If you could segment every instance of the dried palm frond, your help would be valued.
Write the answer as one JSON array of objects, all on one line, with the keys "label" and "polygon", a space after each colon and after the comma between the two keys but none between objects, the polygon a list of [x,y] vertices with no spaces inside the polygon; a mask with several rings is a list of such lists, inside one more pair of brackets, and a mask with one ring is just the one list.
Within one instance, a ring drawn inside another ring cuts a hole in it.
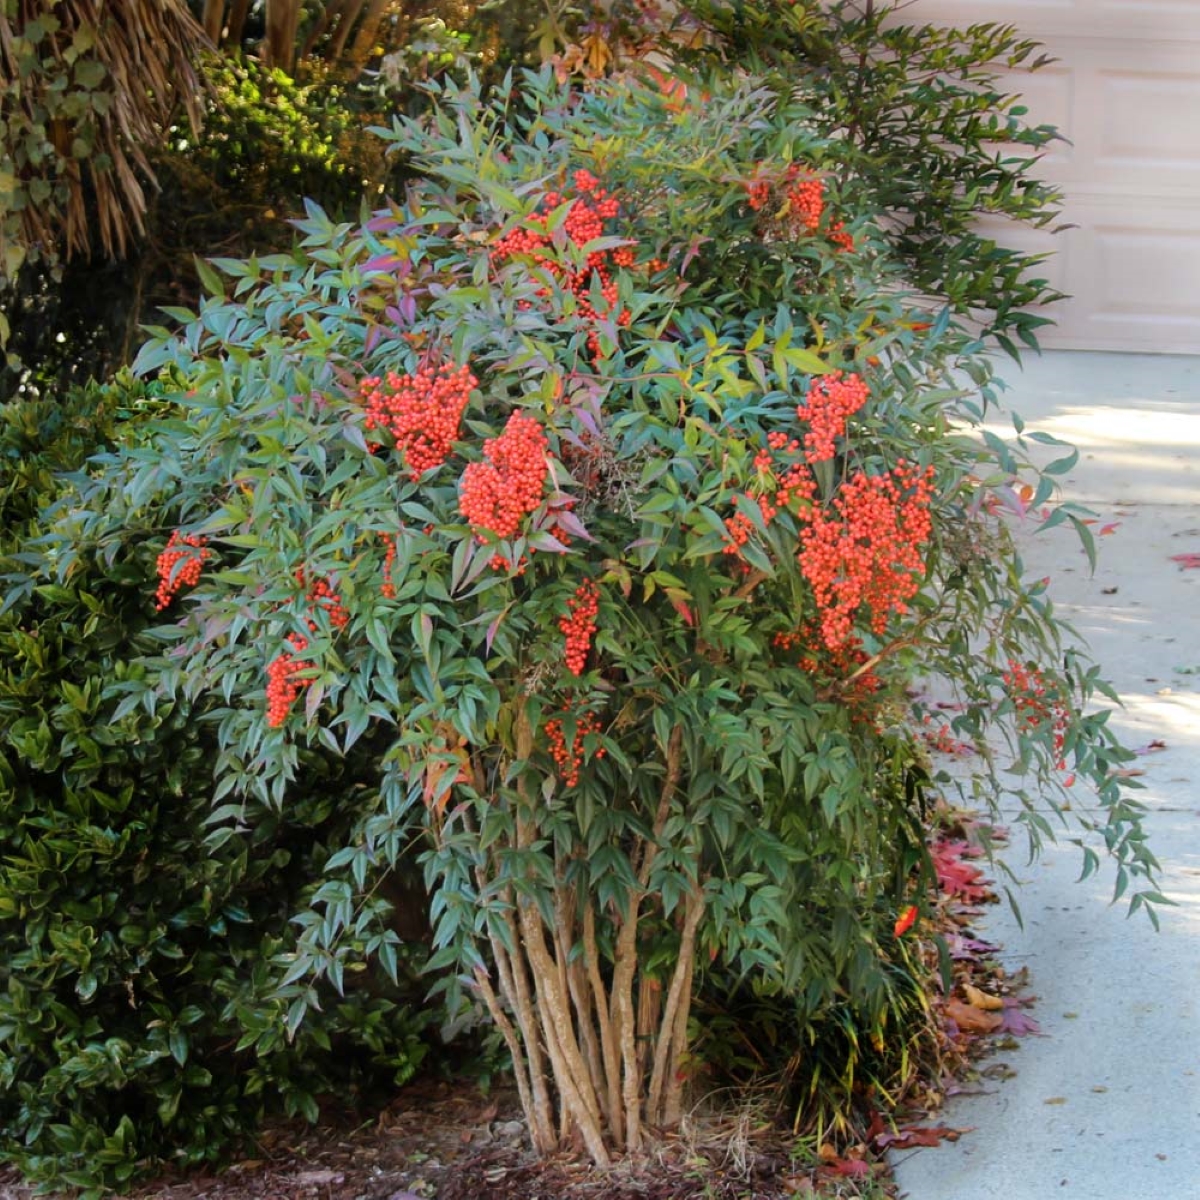
[{"label": "dried palm frond", "polygon": [[0,277],[12,273],[32,248],[50,256],[88,254],[98,245],[110,257],[123,257],[132,238],[144,232],[147,186],[155,186],[149,157],[183,109],[194,129],[199,123],[203,89],[194,62],[207,41],[183,0],[9,0],[0,7],[0,115],[5,133],[0,144]]}]

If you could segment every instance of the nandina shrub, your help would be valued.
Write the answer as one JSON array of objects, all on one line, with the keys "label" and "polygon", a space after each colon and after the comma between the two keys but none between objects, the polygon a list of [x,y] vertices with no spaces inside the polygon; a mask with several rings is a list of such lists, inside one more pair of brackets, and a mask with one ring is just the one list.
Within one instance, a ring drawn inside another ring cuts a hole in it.
[{"label": "nandina shrub", "polygon": [[[1151,874],[1137,813],[1110,769],[1125,756],[1090,703],[1104,683],[1057,623],[1040,582],[1026,580],[1005,521],[1020,451],[971,429],[992,398],[988,366],[944,315],[907,295],[872,212],[843,199],[835,143],[816,139],[803,111],[748,82],[714,82],[685,99],[628,81],[579,93],[544,75],[513,80],[488,102],[473,88],[440,92],[429,119],[379,131],[424,177],[360,228],[310,209],[298,255],[216,263],[224,277],[180,332],[155,331],[138,367],[162,377],[178,410],[82,480],[46,542],[46,570],[67,577],[81,549],[118,561],[150,535],[208,555],[172,595],[140,679],[121,684],[125,711],[152,711],[170,697],[202,704],[215,736],[213,844],[282,819],[320,763],[346,834],[319,869],[297,947],[281,962],[288,1031],[302,1030],[322,976],[337,986],[365,956],[391,957],[376,883],[415,842],[421,847],[433,921],[435,992],[487,1013],[506,1042],[537,1149],[578,1138],[598,1163],[678,1120],[690,1067],[690,995],[706,961],[800,997],[809,1013],[847,1002],[866,1015],[886,1005],[896,916],[923,861],[921,809],[927,782],[913,681],[936,675],[960,694],[954,729],[980,746],[966,785],[986,804],[1012,803],[1034,840],[1051,830],[1042,813],[1074,778],[1097,789],[1100,833],[1127,876]],[[1049,474],[1031,481],[1040,507],[1054,490]],[[1064,505],[1049,518],[1087,527]],[[366,747],[374,774],[357,777]]]}]

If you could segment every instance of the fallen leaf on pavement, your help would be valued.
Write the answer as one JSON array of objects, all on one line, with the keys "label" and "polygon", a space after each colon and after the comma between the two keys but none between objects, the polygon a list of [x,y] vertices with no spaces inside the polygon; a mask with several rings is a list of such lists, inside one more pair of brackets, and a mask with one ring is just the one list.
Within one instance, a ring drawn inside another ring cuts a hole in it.
[{"label": "fallen leaf on pavement", "polygon": [[921,1127],[915,1126],[902,1128],[895,1133],[884,1133],[875,1140],[879,1148],[888,1148],[900,1150],[922,1147],[932,1147],[940,1145],[942,1141],[954,1142],[970,1129],[941,1126]]},{"label": "fallen leaf on pavement", "polygon": [[1133,752],[1138,755],[1143,755],[1168,749],[1166,742],[1160,739],[1156,739],[1143,746],[1136,748]]},{"label": "fallen leaf on pavement", "polygon": [[979,857],[981,851],[960,839],[939,838],[929,849],[937,877],[940,890],[948,896],[955,896],[968,904],[991,899],[994,895],[985,878],[983,871],[966,860]]},{"label": "fallen leaf on pavement", "polygon": [[952,959],[957,961],[976,959],[997,953],[999,948],[993,944],[983,940],[950,931],[945,938]]},{"label": "fallen leaf on pavement", "polygon": [[1170,560],[1180,564],[1180,569],[1200,569],[1200,553],[1186,553],[1177,555],[1170,556]]},{"label": "fallen leaf on pavement", "polygon": [[975,1033],[991,1033],[999,1028],[1004,1019],[1002,1014],[980,1010],[953,997],[945,1004],[945,1014],[962,1032]]},{"label": "fallen leaf on pavement", "polygon": [[968,983],[963,988],[968,1003],[973,1007],[987,1011],[997,1011],[1004,1008],[1004,1000],[999,997],[986,993]]},{"label": "fallen leaf on pavement", "polygon": [[1140,768],[1118,768],[1109,772],[1108,778],[1124,779],[1142,776],[1146,774],[1145,770]]},{"label": "fallen leaf on pavement", "polygon": [[1023,1012],[1016,1002],[1011,1004],[1006,1004],[1001,1014],[1001,1020],[996,1032],[1001,1032],[1017,1037],[1033,1035],[1040,1036],[1042,1031],[1037,1021]]}]

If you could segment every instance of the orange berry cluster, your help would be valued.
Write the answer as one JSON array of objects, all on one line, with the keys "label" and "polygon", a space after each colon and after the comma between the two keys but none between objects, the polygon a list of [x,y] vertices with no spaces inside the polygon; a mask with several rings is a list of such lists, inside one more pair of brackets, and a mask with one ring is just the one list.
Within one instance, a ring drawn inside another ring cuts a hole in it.
[{"label": "orange berry cluster", "polygon": [[168,607],[176,595],[185,587],[193,587],[199,582],[204,562],[211,557],[211,552],[206,548],[207,539],[199,535],[185,535],[177,530],[172,533],[165,549],[158,555],[156,566],[159,582],[156,592],[156,609],[161,611]]},{"label": "orange berry cluster", "polygon": [[764,179],[755,179],[744,184],[747,195],[747,203],[752,210],[760,211],[769,204],[771,188],[770,183]]},{"label": "orange berry cluster", "polygon": [[811,464],[832,459],[836,451],[836,440],[844,434],[848,417],[863,407],[869,395],[866,383],[856,374],[844,375],[840,370],[827,375],[814,377],[809,386],[805,403],[797,406],[797,416],[810,426],[804,440],[806,457]]},{"label": "orange berry cluster", "polygon": [[[317,578],[309,585],[306,597],[310,606],[318,605],[326,610],[331,624],[336,628],[343,628],[349,621],[350,615],[334,588],[325,579]],[[296,581],[303,587],[307,578],[306,572],[301,568],[295,572]],[[318,627],[315,619],[309,618],[307,622],[310,631],[315,633]]]},{"label": "orange berry cluster", "polygon": [[[553,718],[547,721],[544,728],[548,744],[548,750],[555,763],[561,778],[567,787],[576,787],[580,778],[580,771],[584,758],[583,739],[590,734],[600,734],[602,722],[594,712],[584,712],[577,715],[574,741],[572,746],[568,748],[561,718]],[[602,746],[595,749],[594,756],[597,760],[606,756],[606,749]]]},{"label": "orange berry cluster", "polygon": [[462,414],[478,381],[467,365],[457,367],[450,362],[438,366],[424,365],[414,374],[399,375],[389,371],[385,386],[378,377],[366,378],[360,385],[360,396],[366,405],[366,430],[383,429],[389,431],[403,454],[410,475],[415,481],[425,472],[442,464],[450,454],[458,435]]},{"label": "orange berry cluster", "polygon": [[881,687],[881,681],[872,669],[854,675],[868,660],[869,656],[858,637],[851,637],[845,644],[832,648],[823,645],[819,629],[810,622],[797,631],[776,633],[771,641],[777,649],[796,653],[798,667],[809,675],[833,681],[843,681],[854,677],[851,687],[840,694],[843,701],[852,704],[864,702]]},{"label": "orange berry cluster", "polygon": [[584,580],[567,601],[569,615],[559,620],[559,627],[565,638],[565,658],[567,669],[577,677],[583,673],[596,628],[599,609],[599,591],[593,580]]},{"label": "orange berry cluster", "polygon": [[828,233],[829,240],[841,250],[849,252],[854,250],[855,242],[852,235],[846,232],[842,221],[834,221],[829,224]]},{"label": "orange berry cluster", "polygon": [[397,554],[396,540],[384,534],[379,535],[385,547],[385,555],[383,567],[383,582],[380,589],[381,595],[387,599],[395,599],[397,594],[392,572]]},{"label": "orange berry cluster", "polygon": [[797,180],[791,173],[799,174],[799,169],[794,165],[789,171],[790,178],[785,197],[788,216],[809,232],[815,231],[819,227],[824,208],[824,183],[819,179],[813,178]]},{"label": "orange berry cluster", "polygon": [[865,608],[871,630],[882,635],[892,614],[907,612],[907,602],[917,591],[925,569],[921,549],[931,533],[931,471],[920,472],[902,460],[888,476],[872,476],[860,471],[844,482],[828,509],[811,508],[801,531],[798,559],[802,572],[812,589],[820,617],[820,634],[827,648],[844,647],[854,636],[854,626]]},{"label": "orange berry cluster", "polygon": [[[794,462],[781,468],[776,459],[781,456],[794,458],[800,451],[800,442],[780,432],[771,432],[767,439],[768,446],[755,454],[754,463],[756,472],[767,480],[767,490],[756,497],[747,494],[747,498],[757,503],[764,523],[769,524],[781,510],[788,509],[799,501],[810,501],[815,493],[816,485],[804,462]],[[725,524],[730,541],[724,548],[724,554],[737,555],[755,530],[754,521],[739,511]]]},{"label": "orange berry cluster", "polygon": [[[267,665],[267,725],[273,729],[283,725],[294,701],[309,681],[295,678],[298,673],[310,668],[313,663],[299,656],[310,646],[308,640],[300,634],[292,633],[286,638],[292,649],[286,649]],[[334,588],[326,579],[316,578],[310,581],[306,571],[301,567],[295,571],[295,579],[301,587],[307,586],[306,598],[310,607],[319,606],[325,609],[333,626],[339,629],[348,624],[350,615]],[[310,616],[305,622],[311,632],[316,633],[320,625]]]},{"label": "orange berry cluster", "polygon": [[782,177],[770,178],[761,176],[744,183],[748,205],[752,210],[762,211],[770,202],[774,184],[782,191],[781,211],[791,224],[813,232],[819,227],[824,208],[824,183],[799,164],[792,163],[788,166]]},{"label": "orange berry cluster", "polygon": [[[775,196],[777,210],[773,219],[786,235],[793,237],[819,231],[826,211],[824,182],[807,167],[793,163],[781,172],[760,164],[753,178],[743,183],[749,207],[754,211],[766,210]],[[843,250],[854,250],[854,238],[845,231],[843,221],[831,221],[826,230],[829,241]]]},{"label": "orange berry cluster", "polygon": [[1004,677],[1005,687],[1013,703],[1019,723],[1034,733],[1047,728],[1052,729],[1054,750],[1057,758],[1056,765],[1060,770],[1065,769],[1066,763],[1062,756],[1065,743],[1065,731],[1069,721],[1069,710],[1063,699],[1050,689],[1042,672],[1034,667],[1028,667],[1014,659],[1009,659]]},{"label": "orange berry cluster", "polygon": [[935,727],[930,716],[926,715],[924,719],[924,727],[920,732],[921,738],[931,751],[949,756],[966,757],[975,754],[974,747],[969,743],[955,737],[950,726],[945,723]]},{"label": "orange berry cluster", "polygon": [[[562,226],[563,232],[578,247],[605,235],[605,222],[618,216],[619,204],[591,172],[580,168],[571,175],[576,197],[555,191],[548,191],[542,199],[542,214],[529,217],[529,226],[512,230],[497,240],[490,255],[495,263],[519,256],[527,256],[548,272],[576,297],[578,313],[585,320],[596,321],[614,314],[619,325],[629,324],[630,314],[626,311],[618,312],[618,288],[613,276],[613,268],[635,266],[636,256],[632,247],[624,246],[612,250],[589,252],[584,266],[578,270],[571,269],[557,257],[552,248],[552,234],[545,229],[551,213],[564,204],[571,205]],[[593,357],[600,354],[599,333],[592,331],[587,338]],[[597,284],[604,304],[599,310],[592,298],[593,287]],[[549,289],[543,289],[539,294],[549,296]]]},{"label": "orange berry cluster", "polygon": [[300,672],[311,667],[311,663],[298,657],[298,653],[307,650],[308,640],[297,634],[289,634],[288,641],[294,650],[285,650],[267,666],[267,725],[272,728],[279,728],[284,724],[293,703],[308,682],[294,677]]},{"label": "orange berry cluster", "polygon": [[512,413],[502,433],[484,443],[485,461],[469,464],[463,472],[459,503],[460,511],[482,542],[489,532],[499,538],[510,538],[517,533],[524,518],[539,507],[548,473],[547,451],[548,441],[541,424],[533,417],[518,411]]}]

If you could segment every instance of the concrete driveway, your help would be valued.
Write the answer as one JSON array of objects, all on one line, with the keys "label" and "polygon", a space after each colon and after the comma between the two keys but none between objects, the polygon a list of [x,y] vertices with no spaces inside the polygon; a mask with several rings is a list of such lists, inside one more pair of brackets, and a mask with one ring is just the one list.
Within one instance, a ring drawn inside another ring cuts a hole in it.
[{"label": "concrete driveway", "polygon": [[[1006,400],[1028,423],[1078,445],[1081,462],[1063,481],[1064,497],[1085,503],[1116,529],[1099,540],[1100,563],[1093,576],[1073,534],[1060,529],[1023,539],[1030,573],[1050,575],[1058,610],[1080,630],[1125,703],[1111,723],[1130,748],[1166,743],[1138,759],[1151,843],[1163,866],[1162,890],[1178,906],[1164,910],[1159,934],[1140,914],[1127,920],[1125,903],[1110,907],[1112,871],[1078,883],[1081,855],[1074,845],[1054,846],[1030,868],[1015,851],[1008,862],[1023,882],[1017,892],[1026,926],[1022,931],[1007,906],[989,912],[984,935],[1006,947],[1001,957],[1012,971],[1027,965],[1044,1038],[1026,1038],[1018,1051],[996,1057],[1017,1073],[1009,1080],[978,1084],[978,1094],[953,1098],[939,1122],[975,1128],[955,1144],[895,1155],[901,1192],[912,1200],[1036,1200],[1071,1196],[1093,1200],[1198,1200],[1200,1193],[1200,569],[1182,569],[1170,556],[1200,552],[1200,359],[1055,352],[1000,372],[1012,385]],[[997,417],[995,432],[1012,436],[1011,424]]]}]

